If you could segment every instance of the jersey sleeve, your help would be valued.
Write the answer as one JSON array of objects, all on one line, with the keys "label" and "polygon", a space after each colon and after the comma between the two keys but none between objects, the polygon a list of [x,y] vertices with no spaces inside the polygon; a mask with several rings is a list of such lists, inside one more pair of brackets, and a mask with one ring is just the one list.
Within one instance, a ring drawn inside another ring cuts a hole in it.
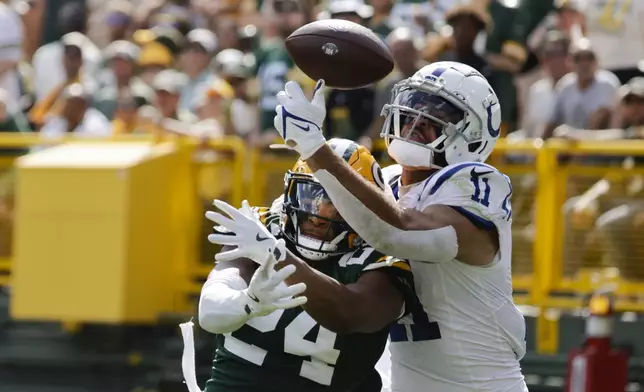
[{"label": "jersey sleeve", "polygon": [[493,167],[482,163],[468,162],[450,166],[440,171],[427,182],[419,198],[419,206],[421,210],[431,205],[447,205],[453,207],[476,225],[482,227],[490,227],[511,222],[512,218],[511,200],[512,194],[512,186],[509,178]]},{"label": "jersey sleeve", "polygon": [[372,271],[378,271],[385,274],[397,290],[402,294],[405,305],[405,310],[401,317],[407,314],[407,310],[414,301],[416,297],[413,278],[410,265],[406,260],[382,254],[371,247],[367,246],[354,252],[348,257],[344,257],[340,259],[339,263],[346,268],[346,273],[348,274],[346,283],[350,283],[357,282],[362,275]]}]

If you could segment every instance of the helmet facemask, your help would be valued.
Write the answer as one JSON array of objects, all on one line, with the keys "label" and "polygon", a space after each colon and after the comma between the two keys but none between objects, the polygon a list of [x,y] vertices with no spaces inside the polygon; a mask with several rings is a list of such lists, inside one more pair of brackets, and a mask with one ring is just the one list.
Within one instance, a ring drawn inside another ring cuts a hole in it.
[{"label": "helmet facemask", "polygon": [[328,257],[347,253],[361,245],[362,241],[338,213],[323,187],[315,180],[311,174],[289,172],[285,176],[286,183],[281,221],[280,225],[285,237],[294,244],[298,252],[307,260],[316,261],[327,259]]},{"label": "helmet facemask", "polygon": [[[482,138],[481,132],[477,135],[472,135],[464,132],[469,126],[471,121],[477,121],[481,125],[481,120],[471,108],[461,99],[445,90],[441,86],[430,80],[421,81],[409,79],[396,85],[392,91],[393,102],[383,107],[382,115],[386,115],[381,137],[385,138],[389,154],[400,164],[405,167],[432,168],[441,168],[447,165],[445,154],[446,150],[456,142],[467,144],[479,142]],[[434,135],[430,136],[432,128]]]}]

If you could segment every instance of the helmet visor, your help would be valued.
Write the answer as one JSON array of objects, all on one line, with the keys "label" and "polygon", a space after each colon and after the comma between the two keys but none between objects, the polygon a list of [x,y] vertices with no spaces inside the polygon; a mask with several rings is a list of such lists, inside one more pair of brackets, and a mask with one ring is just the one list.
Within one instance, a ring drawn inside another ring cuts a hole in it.
[{"label": "helmet visor", "polygon": [[296,214],[300,234],[323,241],[331,241],[338,235],[347,229],[347,225],[331,201],[328,195],[321,185],[315,182],[303,180],[295,180],[289,187],[289,191],[287,195],[286,201]]},{"label": "helmet visor", "polygon": [[432,143],[442,135],[453,136],[445,133],[451,124],[454,128],[462,122],[465,116],[464,111],[447,100],[440,95],[411,88],[406,88],[399,92],[390,106],[392,126],[396,135],[402,139],[424,145]]}]

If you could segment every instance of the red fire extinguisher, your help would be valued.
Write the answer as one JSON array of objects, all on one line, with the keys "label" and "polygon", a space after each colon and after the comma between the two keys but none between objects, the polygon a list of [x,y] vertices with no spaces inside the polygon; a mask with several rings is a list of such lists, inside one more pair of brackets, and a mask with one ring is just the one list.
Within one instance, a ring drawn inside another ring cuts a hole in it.
[{"label": "red fire extinguisher", "polygon": [[624,392],[628,381],[628,367],[629,353],[624,350],[620,350],[612,346],[611,338],[613,331],[613,299],[607,294],[596,293],[591,296],[588,303],[589,314],[586,321],[586,340],[581,348],[573,350],[569,355],[567,380],[566,385],[566,392]]}]

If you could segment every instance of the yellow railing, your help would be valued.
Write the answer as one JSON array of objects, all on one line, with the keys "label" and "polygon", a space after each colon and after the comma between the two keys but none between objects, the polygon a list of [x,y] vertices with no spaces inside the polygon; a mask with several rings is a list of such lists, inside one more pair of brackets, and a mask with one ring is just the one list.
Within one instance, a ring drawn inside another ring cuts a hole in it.
[{"label": "yellow railing", "polygon": [[[586,190],[570,194],[569,189],[579,176],[596,180],[606,176],[616,179],[644,176],[644,169],[601,164],[586,164],[577,160],[563,160],[561,156],[619,156],[644,155],[644,141],[586,142],[573,143],[554,140],[545,143],[538,141],[510,142],[501,139],[489,161],[511,178],[514,186],[513,206],[514,224],[513,280],[517,303],[534,306],[542,309],[538,332],[544,352],[556,349],[557,339],[549,309],[578,309],[583,303],[583,296],[603,285],[612,284],[618,299],[616,305],[619,310],[644,312],[644,282],[619,275],[615,266],[599,264],[594,265],[574,264],[570,255],[585,251],[583,245],[570,245],[567,241],[569,219],[561,208],[568,199]],[[284,171],[291,167],[297,157],[293,155],[248,149],[239,138],[227,138],[209,143],[208,147],[219,153],[217,159],[209,162],[195,161],[195,175],[204,167],[220,169],[231,177],[229,200],[236,206],[246,197],[255,205],[268,203],[282,192]],[[186,283],[187,293],[196,294],[199,289],[198,279],[204,279],[211,267],[212,256],[204,255],[187,261],[190,281]],[[43,142],[36,135],[0,134],[0,148],[30,146]],[[9,283],[10,259],[0,259],[0,285]],[[151,140],[148,136],[122,136],[113,139],[119,141]],[[0,157],[0,168],[11,163],[12,157]],[[203,217],[195,216],[195,225],[202,226]],[[202,182],[219,181],[215,178],[207,177]],[[377,143],[373,149],[383,149],[383,144]],[[644,271],[644,258],[638,261]],[[582,232],[580,239],[587,234]],[[565,272],[572,268],[573,273]]]},{"label": "yellow railing", "polygon": [[[619,157],[638,156],[644,157],[644,141],[628,141],[608,142],[581,142],[572,144],[561,141],[551,141],[545,150],[543,159],[547,165],[556,169],[545,178],[544,186],[550,198],[551,220],[544,222],[544,235],[548,233],[549,248],[542,261],[547,267],[543,270],[544,293],[560,292],[577,294],[576,298],[563,298],[547,296],[541,304],[547,307],[577,309],[583,302],[583,296],[602,286],[610,285],[617,296],[617,309],[624,311],[644,311],[644,281],[632,281],[630,276],[620,276],[615,267],[598,264],[587,267],[583,265],[573,273],[566,273],[567,258],[564,240],[567,234],[565,218],[561,206],[570,196],[568,189],[572,182],[571,178],[590,178],[594,180],[608,178],[615,182],[623,182],[629,179],[644,176],[644,167],[625,168],[621,166],[591,165],[574,162],[563,165],[557,164],[557,157],[563,154],[582,157],[593,156],[615,156]],[[629,197],[619,196],[614,197],[629,200],[616,203],[624,205],[638,203],[641,193]],[[633,261],[644,271],[644,259],[637,259]],[[618,233],[625,236],[629,233]]]}]

